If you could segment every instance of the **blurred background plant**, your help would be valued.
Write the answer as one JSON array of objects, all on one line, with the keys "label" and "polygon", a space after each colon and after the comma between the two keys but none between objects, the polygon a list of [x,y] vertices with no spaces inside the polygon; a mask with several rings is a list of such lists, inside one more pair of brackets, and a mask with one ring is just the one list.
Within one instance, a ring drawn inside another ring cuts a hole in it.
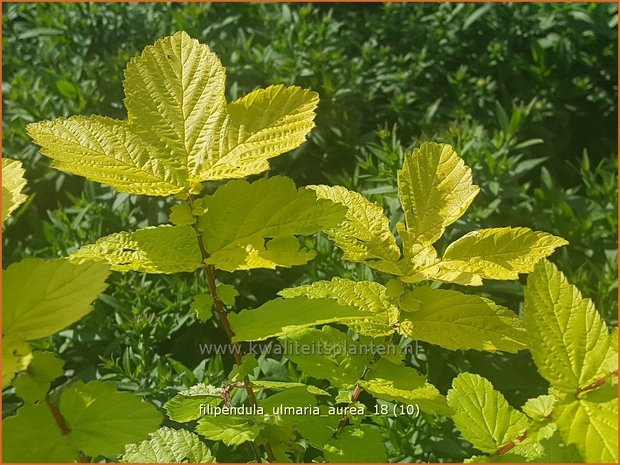
[{"label": "blurred background plant", "polygon": [[[526,226],[565,237],[571,243],[553,256],[555,263],[596,305],[611,327],[617,324],[617,5],[600,3],[536,4],[385,4],[63,3],[3,4],[3,153],[24,162],[31,196],[7,225],[3,236],[3,267],[26,256],[61,257],[105,234],[165,222],[172,200],[137,198],[51,169],[24,132],[29,122],[77,114],[98,114],[124,118],[122,72],[128,60],[157,39],[181,29],[210,46],[227,66],[229,99],[261,86],[276,83],[296,84],[321,93],[316,127],[305,145],[272,163],[273,171],[291,176],[301,185],[316,183],[340,184],[359,191],[383,204],[393,224],[402,219],[395,193],[396,175],[404,151],[426,140],[451,143],[474,170],[474,181],[483,189],[466,216],[451,229],[446,241],[479,227]],[[206,379],[213,383],[222,382],[225,360],[218,356],[206,359],[198,350],[199,344],[224,341],[213,322],[200,323],[189,309],[194,294],[204,290],[194,274],[186,278],[118,273],[92,313],[70,329],[40,344],[61,354],[69,369],[65,379],[111,379],[159,404],[180,389]],[[421,343],[411,362],[445,393],[456,373],[467,370],[486,376],[515,405],[548,389],[526,353],[509,356],[450,352]],[[363,267],[344,263],[325,237],[316,237],[307,244],[319,253],[314,263],[297,269],[220,275],[221,280],[243,289],[239,306],[255,307],[289,285],[337,276],[383,280]],[[406,418],[380,419],[393,461],[457,461],[472,454],[449,420],[422,416],[414,421]],[[482,291],[515,311],[520,311],[523,287],[518,283],[487,283]],[[260,366],[265,378],[286,380],[298,375],[286,361],[262,357]],[[4,415],[15,410],[17,399],[5,391]]]}]

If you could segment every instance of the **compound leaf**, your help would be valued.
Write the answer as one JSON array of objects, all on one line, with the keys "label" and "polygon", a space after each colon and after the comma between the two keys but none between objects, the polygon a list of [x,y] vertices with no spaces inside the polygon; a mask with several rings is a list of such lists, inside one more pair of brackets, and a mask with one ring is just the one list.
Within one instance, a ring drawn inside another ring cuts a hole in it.
[{"label": "compound leaf", "polygon": [[529,423],[525,415],[511,407],[500,392],[496,391],[488,380],[477,375],[469,373],[461,373],[453,381],[447,397],[448,403],[455,411],[453,420],[465,439],[472,443],[475,448],[488,453],[494,453],[501,447],[516,439],[527,430]]},{"label": "compound leaf", "polygon": [[92,261],[106,261],[112,270],[124,272],[129,271],[138,271],[150,273],[162,273],[166,274],[182,272],[193,272],[201,266],[201,256],[194,229],[190,226],[180,226],[162,225],[160,226],[143,228],[132,232],[125,232],[115,233],[97,240],[94,244],[86,245],[75,252],[69,257],[71,261],[81,263]]},{"label": "compound leaf", "polygon": [[184,462],[195,463],[214,463],[215,459],[206,445],[202,442],[198,436],[184,429],[176,430],[167,427],[163,427],[150,435],[149,439],[136,444],[130,444],[125,446],[125,452],[120,460],[125,463],[180,463]]},{"label": "compound leaf", "polygon": [[8,417],[2,421],[2,437],[3,441],[2,458],[4,463],[43,463],[47,462],[68,463],[74,462],[79,450],[72,445],[67,437],[57,425],[51,412],[43,402],[33,405],[25,405],[18,410],[16,415]]},{"label": "compound leaf", "polygon": [[329,281],[320,281],[309,284],[283,290],[278,294],[286,298],[301,296],[312,298],[330,298],[342,305],[350,305],[372,314],[366,319],[352,321],[350,324],[358,333],[375,337],[388,335],[394,332],[392,327],[398,319],[398,309],[386,295],[386,287],[378,283],[368,281],[358,282],[336,277]]},{"label": "compound leaf", "polygon": [[541,259],[551,254],[556,248],[568,244],[566,240],[543,232],[533,231],[528,228],[490,228],[468,233],[448,246],[443,256],[442,265],[446,267],[474,274],[484,279],[492,279],[505,280],[518,279],[518,273],[530,273],[537,262]]},{"label": "compound leaf", "polygon": [[105,281],[109,274],[108,266],[100,263],[92,263],[75,264],[63,259],[47,260],[28,258],[11,265],[3,272],[3,331],[15,338],[20,338],[25,341],[46,337],[63,329],[81,318],[91,310],[91,303],[106,287]]},{"label": "compound leaf", "polygon": [[360,384],[366,391],[378,398],[391,401],[398,401],[408,405],[417,404],[421,410],[431,413],[439,413],[449,416],[452,412],[448,406],[445,399],[433,385],[428,383],[425,378],[414,369],[393,363],[384,358],[380,358],[372,367]]},{"label": "compound leaf", "polygon": [[329,323],[349,321],[353,319],[365,318],[368,314],[354,307],[341,305],[331,299],[309,299],[302,296],[288,299],[274,299],[253,310],[244,310],[239,313],[231,313],[228,318],[235,334],[233,342],[244,341],[257,341],[288,334],[303,328]]},{"label": "compound leaf", "polygon": [[437,289],[426,286],[417,288],[401,297],[401,307],[399,332],[414,339],[421,340],[453,350],[470,350],[516,352],[526,348],[527,335],[522,322],[514,313],[488,299],[451,290]]},{"label": "compound leaf", "polygon": [[479,192],[479,188],[473,184],[471,171],[450,145],[426,142],[410,153],[406,154],[402,169],[398,171],[398,190],[405,216],[408,230],[412,232],[416,242],[422,245],[431,245],[439,239],[447,226],[455,222],[465,211]]},{"label": "compound leaf", "polygon": [[162,420],[162,416],[155,407],[142,401],[139,397],[127,392],[119,392],[113,383],[98,381],[93,381],[86,383],[78,381],[62,392],[60,400],[60,411],[66,421],[70,431],[70,441],[79,449],[88,455],[95,456],[100,455],[113,456],[121,453],[126,444],[144,439],[147,435],[158,427]]},{"label": "compound leaf", "polygon": [[124,83],[128,122],[97,116],[88,117],[78,116],[28,124],[28,133],[41,148],[41,153],[53,160],[52,167],[112,186],[121,192],[157,196],[200,192],[202,181],[248,176],[268,169],[268,159],[290,150],[301,144],[312,127],[318,98],[316,93],[296,87],[275,86],[257,90],[242,98],[227,105],[225,97],[225,70],[218,58],[208,47],[191,38],[184,32],[178,32],[145,48],[141,55],[132,59],[125,70]]},{"label": "compound leaf", "polygon": [[16,209],[26,200],[27,196],[22,191],[26,185],[26,181],[24,177],[25,172],[20,161],[10,159],[6,158],[2,158],[2,221],[4,222],[12,213]]},{"label": "compound leaf", "polygon": [[318,93],[294,86],[273,85],[265,89],[258,89],[243,97],[230,103],[227,108],[228,117],[223,151],[219,159],[202,170],[201,179],[210,180],[233,178],[238,178],[260,173],[269,169],[268,159],[294,149],[304,142],[308,133],[314,126],[315,109],[318,103]]},{"label": "compound leaf", "polygon": [[344,253],[344,259],[351,261],[364,263],[369,267],[392,274],[401,274],[395,263],[400,259],[400,252],[389,226],[389,221],[380,206],[371,202],[358,193],[339,186],[314,185],[308,187],[314,190],[319,198],[327,199],[342,205],[347,208],[345,219],[337,226],[326,231],[329,237]]},{"label": "compound leaf", "polygon": [[545,260],[538,263],[530,275],[525,290],[525,324],[527,329],[531,353],[539,371],[551,384],[554,388],[573,393],[607,375],[611,369],[617,370],[617,352],[615,352],[615,363],[609,363],[608,356],[613,343],[609,331],[590,300],[583,298],[577,288],[569,284],[565,276],[551,263]]}]

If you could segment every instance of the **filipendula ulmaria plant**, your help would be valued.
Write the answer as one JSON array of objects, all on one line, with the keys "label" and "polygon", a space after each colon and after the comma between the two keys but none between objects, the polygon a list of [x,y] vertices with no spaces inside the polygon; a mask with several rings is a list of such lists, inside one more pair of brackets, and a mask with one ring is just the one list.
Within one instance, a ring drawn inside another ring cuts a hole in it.
[{"label": "filipendula ulmaria plant", "polygon": [[[320,198],[328,199],[347,208],[346,218],[339,225],[327,231],[328,236],[344,251],[344,258],[396,277],[385,284],[336,278],[284,290],[280,294],[286,299],[272,301],[255,310],[247,310],[230,317],[236,341],[256,341],[277,336],[286,348],[293,342],[306,345],[317,341],[324,345],[345,346],[354,349],[337,353],[313,355],[286,354],[306,376],[327,380],[342,391],[336,402],[356,404],[363,389],[378,399],[413,405],[428,413],[450,414],[452,410],[438,390],[413,368],[404,366],[401,354],[386,349],[395,346],[397,336],[427,342],[449,349],[516,352],[527,348],[527,334],[522,321],[515,313],[486,298],[453,290],[436,288],[423,283],[430,280],[472,286],[481,285],[483,279],[509,280],[531,271],[538,260],[549,255],[567,241],[546,233],[523,228],[492,228],[471,232],[449,245],[440,257],[434,245],[448,226],[461,217],[480,189],[473,184],[470,169],[448,144],[424,143],[420,148],[406,154],[403,166],[398,175],[398,192],[407,223],[395,225],[403,246],[398,243],[380,206],[343,187],[310,186]],[[343,416],[338,422],[326,417],[327,434],[309,442],[322,450],[327,461],[386,461],[385,442],[371,423],[362,423],[363,416],[353,417],[355,425],[349,427],[350,416]],[[285,310],[299,308],[295,300],[302,298],[332,302],[359,310],[365,316],[338,320],[350,328],[354,336],[329,327],[320,330],[308,327],[330,322],[329,315],[300,308],[294,313]],[[369,355],[362,352],[371,340],[391,356],[382,356],[380,349]]]},{"label": "filipendula ulmaria plant", "polygon": [[617,387],[618,353],[617,349],[618,337],[617,328],[610,332],[591,301],[582,297],[580,293],[553,264],[544,260],[537,264],[529,276],[525,292],[525,323],[531,353],[540,373],[550,384],[548,394],[530,399],[518,410],[508,404],[501,393],[495,390],[489,381],[475,374],[463,373],[456,377],[448,394],[448,402],[455,412],[453,418],[462,435],[477,449],[488,454],[471,457],[470,462],[575,462],[618,463],[618,396]]},{"label": "filipendula ulmaria plant", "polygon": [[[346,213],[346,208],[327,199],[320,199],[311,188],[297,189],[292,180],[279,176],[248,182],[239,178],[259,174],[270,168],[267,160],[301,145],[314,124],[317,93],[297,87],[278,85],[256,90],[232,103],[225,100],[225,69],[209,48],[181,32],[158,41],[129,62],[124,77],[128,121],[122,121],[98,116],[62,118],[28,125],[29,134],[57,169],[110,185],[122,192],[154,196],[174,196],[181,201],[170,212],[170,224],[113,234],[75,252],[70,258],[75,263],[106,262],[113,271],[139,271],[153,273],[170,273],[203,271],[210,293],[197,296],[192,306],[202,320],[208,318],[212,307],[219,318],[220,325],[232,342],[235,337],[226,308],[234,305],[236,290],[229,285],[216,285],[215,269],[227,271],[282,267],[304,264],[314,257],[314,252],[301,249],[298,236],[311,234],[339,225]],[[171,419],[180,423],[200,419],[196,431],[206,438],[233,446],[249,442],[255,461],[265,456],[271,461],[282,456],[293,431],[271,418],[201,417],[199,404],[230,403],[232,391],[243,389],[251,407],[261,403],[313,403],[325,391],[299,384],[249,381],[256,360],[232,350],[237,365],[224,386],[198,385],[170,400],[166,408]],[[167,462],[185,459],[212,461],[214,457],[196,435],[163,428],[153,433],[148,441],[128,446],[124,460],[142,462],[152,460]],[[301,311],[322,313],[326,322],[359,316],[360,310],[334,302],[299,298],[297,304]],[[200,196],[205,181],[226,181],[211,195]],[[255,393],[261,390],[283,390],[278,395],[259,400]]]},{"label": "filipendula ulmaria plant", "polygon": [[[5,462],[57,462],[90,461],[89,457],[114,456],[122,452],[126,443],[144,438],[161,423],[162,416],[155,408],[129,393],[118,392],[114,384],[100,381],[76,382],[58,389],[50,390],[51,382],[64,375],[63,362],[52,352],[33,350],[30,343],[57,333],[75,322],[91,311],[91,303],[105,288],[109,270],[108,264],[92,262],[77,264],[64,259],[48,260],[27,258],[3,270],[2,355],[2,388],[11,391],[24,402],[17,413],[3,420],[3,458]],[[26,183],[21,162],[2,158],[2,225],[27,197],[23,192]]]}]

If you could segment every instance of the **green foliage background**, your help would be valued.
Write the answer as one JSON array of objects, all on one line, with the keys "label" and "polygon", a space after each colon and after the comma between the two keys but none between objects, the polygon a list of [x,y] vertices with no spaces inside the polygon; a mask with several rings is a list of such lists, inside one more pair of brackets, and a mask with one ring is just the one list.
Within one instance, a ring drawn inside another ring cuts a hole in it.
[{"label": "green foliage background", "polygon": [[[168,200],[131,196],[51,169],[24,133],[28,122],[77,114],[99,114],[124,119],[122,72],[128,60],[159,38],[182,29],[214,50],[227,68],[229,99],[234,99],[259,86],[280,83],[301,85],[320,93],[317,126],[304,146],[272,162],[272,171],[293,177],[299,186],[311,183],[341,184],[383,202],[393,224],[403,218],[396,197],[396,170],[401,166],[403,149],[427,139],[453,144],[473,170],[474,182],[483,188],[466,217],[452,228],[445,242],[477,228],[509,225],[530,227],[566,238],[571,244],[554,254],[554,261],[585,296],[592,298],[609,325],[617,327],[617,6],[613,4],[290,4],[146,3],[3,4],[3,154],[24,161],[30,197],[7,226],[3,238],[3,267],[26,256],[61,257],[104,235],[167,221]],[[227,342],[213,321],[199,323],[189,307],[195,293],[206,291],[197,274],[178,277],[115,273],[107,292],[97,301],[95,311],[68,330],[40,344],[60,352],[69,371],[60,381],[110,379],[158,404],[204,378],[216,384],[230,369],[232,360],[200,355],[199,344]],[[409,361],[445,394],[455,374],[467,370],[486,376],[516,406],[548,389],[526,353],[502,356],[470,352],[452,352],[420,343],[417,355]],[[346,264],[325,237],[317,237],[312,245],[320,255],[308,266],[290,270],[220,274],[220,279],[243,290],[238,307],[257,307],[286,286],[339,276],[372,280],[372,273],[360,265]],[[384,434],[391,445],[391,461],[456,461],[472,455],[449,420],[386,418]],[[523,304],[522,286],[518,283],[486,283],[482,291],[515,311]],[[276,380],[290,377],[288,363],[266,357],[260,361],[264,377]],[[17,398],[6,394],[3,415],[17,409]]]}]

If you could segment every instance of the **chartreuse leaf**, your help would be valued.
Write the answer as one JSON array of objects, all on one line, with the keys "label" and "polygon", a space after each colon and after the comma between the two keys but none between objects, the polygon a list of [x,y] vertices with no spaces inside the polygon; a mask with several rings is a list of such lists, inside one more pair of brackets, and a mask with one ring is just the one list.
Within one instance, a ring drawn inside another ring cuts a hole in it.
[{"label": "chartreuse leaf", "polygon": [[477,375],[469,373],[461,373],[453,381],[447,397],[448,403],[455,412],[452,418],[464,438],[470,442],[475,448],[488,453],[494,453],[501,447],[515,440],[527,430],[529,423],[526,416],[509,405],[501,393],[495,390],[489,381]]},{"label": "chartreuse leaf", "polygon": [[43,463],[47,462],[68,463],[73,463],[79,451],[70,441],[70,437],[64,434],[56,423],[51,412],[43,402],[32,405],[26,404],[18,410],[16,415],[5,418],[2,423],[2,458],[4,463]]},{"label": "chartreuse leaf", "polygon": [[413,233],[407,230],[403,223],[397,223],[396,227],[402,240],[403,248],[403,258],[399,263],[402,273],[399,280],[409,283],[416,283],[427,280],[433,280],[464,285],[477,286],[482,285],[482,280],[480,276],[457,268],[455,265],[462,265],[459,261],[455,264],[441,261],[435,248],[431,245],[422,245],[416,241]]},{"label": "chartreuse leaf", "polygon": [[368,318],[353,321],[348,324],[361,334],[375,337],[388,335],[394,332],[393,326],[398,320],[398,309],[387,296],[386,287],[378,283],[366,281],[358,282],[337,277],[329,281],[320,281],[309,284],[283,290],[278,294],[286,298],[301,296],[312,298],[330,298],[342,305],[347,305],[356,307],[371,314]]},{"label": "chartreuse leaf", "polygon": [[198,191],[201,181],[245,176],[262,172],[268,168],[267,159],[288,151],[301,144],[312,127],[318,98],[316,93],[293,87],[275,86],[253,92],[244,98],[227,105],[225,98],[225,69],[208,47],[191,38],[184,31],[162,39],[145,49],[141,55],[132,59],[126,68],[124,83],[128,121],[121,121],[97,116],[64,118],[30,124],[27,132],[41,148],[41,153],[52,159],[52,167],[110,185],[123,192],[159,196]]},{"label": "chartreuse leaf", "polygon": [[54,120],[32,123],[27,126],[28,134],[41,149],[42,154],[52,159],[51,167],[69,173],[83,176],[93,181],[109,185],[122,192],[144,195],[165,196],[182,191],[188,182],[187,166],[183,160],[179,160],[173,152],[164,155],[165,151],[149,144],[133,131],[130,123],[99,116],[74,116],[69,118],[59,118]]},{"label": "chartreuse leaf", "polygon": [[223,400],[222,393],[222,389],[206,384],[201,383],[181,392],[167,402],[164,407],[170,419],[182,423],[198,419],[202,416],[200,409],[201,404],[215,406],[220,404]]},{"label": "chartreuse leaf", "polygon": [[201,265],[201,256],[194,229],[190,226],[178,226],[163,225],[155,227],[148,227],[131,232],[125,232],[115,233],[97,240],[94,244],[84,246],[70,256],[70,260],[77,263],[84,263],[90,261],[106,261],[112,270],[124,272],[129,271],[138,271],[150,273],[162,273],[166,274],[196,271]]},{"label": "chartreuse leaf", "polygon": [[497,351],[516,352],[527,347],[527,335],[522,322],[514,313],[488,299],[451,290],[435,289],[424,285],[401,296],[401,307],[399,332],[406,336],[441,346],[451,350],[465,350],[472,349],[492,352]]},{"label": "chartreuse leaf", "polygon": [[6,158],[2,158],[2,221],[4,222],[11,214],[15,210],[25,201],[27,197],[22,191],[26,185],[26,181],[24,177],[25,172],[20,161],[10,159]]},{"label": "chartreuse leaf", "polygon": [[59,409],[67,424],[70,431],[70,441],[86,454],[93,456],[101,455],[112,456],[119,454],[123,451],[125,444],[141,440],[158,427],[162,420],[162,416],[154,406],[144,402],[138,397],[127,392],[119,392],[113,383],[98,381],[93,381],[86,383],[78,381],[62,392]]},{"label": "chartreuse leaf", "polygon": [[617,385],[611,385],[607,384],[600,388],[588,392],[576,399],[573,395],[567,394],[565,398],[559,401],[554,410],[553,415],[564,441],[570,444],[575,444],[580,453],[587,462],[602,463],[618,463],[618,398]]},{"label": "chartreuse leaf", "polygon": [[180,203],[172,206],[170,211],[169,218],[170,222],[177,226],[190,226],[194,224],[196,220],[193,214],[192,209],[187,203]]},{"label": "chartreuse leaf", "polygon": [[106,287],[105,281],[109,274],[108,266],[100,263],[75,264],[63,259],[47,260],[29,258],[11,265],[3,272],[3,332],[25,341],[46,337],[59,331],[78,320],[91,310],[91,303]]},{"label": "chartreuse leaf", "polygon": [[261,179],[252,183],[241,180],[232,181],[221,187],[211,196],[205,198],[206,213],[199,218],[199,225],[204,234],[203,238],[206,250],[210,255],[206,262],[226,271],[257,268],[274,268],[278,266],[288,267],[307,263],[316,254],[301,250],[299,242],[293,235],[306,235],[315,233],[338,224],[344,216],[346,209],[328,200],[318,199],[314,192],[308,189],[297,189],[291,179],[280,176],[276,176],[268,179]]},{"label": "chartreuse leaf", "polygon": [[14,337],[7,334],[2,341],[2,387],[4,388],[11,383],[16,373],[27,369],[33,357],[31,348],[29,344],[18,337]]},{"label": "chartreuse leaf", "polygon": [[228,379],[233,382],[238,381],[242,381],[247,376],[253,376],[255,370],[259,365],[257,360],[254,354],[250,353],[246,354],[242,357],[241,364],[236,364],[228,375]]},{"label": "chartreuse leaf", "polygon": [[221,284],[217,286],[217,293],[218,297],[225,305],[232,306],[234,305],[236,298],[239,294],[235,287],[229,284]]},{"label": "chartreuse leaf", "polygon": [[412,232],[416,242],[422,245],[431,245],[439,239],[447,227],[461,217],[480,190],[473,184],[471,170],[457,154],[450,145],[427,142],[405,155],[403,166],[398,172],[398,190],[405,216],[408,230]]},{"label": "chartreuse leaf", "polygon": [[396,264],[400,257],[400,252],[389,226],[389,221],[383,212],[381,206],[371,202],[358,193],[339,186],[316,185],[308,187],[314,190],[319,198],[328,199],[347,208],[346,215],[341,224],[326,231],[329,237],[338,247],[342,249],[346,260],[363,263],[372,268],[389,273],[400,274],[400,271]]},{"label": "chartreuse leaf", "polygon": [[136,444],[129,444],[125,446],[125,452],[121,458],[121,462],[128,463],[180,463],[184,462],[195,463],[214,463],[215,459],[206,445],[202,442],[198,436],[184,429],[176,430],[166,427],[162,427],[150,435],[149,439]]},{"label": "chartreuse leaf", "polygon": [[319,101],[317,93],[294,86],[273,85],[265,89],[258,89],[243,97],[230,103],[227,108],[228,117],[223,150],[219,159],[207,162],[205,167],[201,171],[201,179],[216,179],[239,178],[269,170],[268,159],[289,151],[301,145],[314,125],[315,110]]},{"label": "chartreuse leaf", "polygon": [[530,273],[539,260],[553,253],[556,248],[568,244],[566,240],[543,232],[533,231],[528,228],[489,228],[469,233],[449,245],[445,251],[442,260],[442,265],[452,269],[460,270],[477,275],[484,279],[494,279],[503,280],[518,279],[518,273]]},{"label": "chartreuse leaf", "polygon": [[522,408],[522,411],[532,419],[536,421],[543,421],[552,415],[553,409],[556,400],[553,395],[542,395],[535,398],[528,399]]},{"label": "chartreuse leaf", "polygon": [[213,312],[213,308],[214,300],[211,294],[198,294],[194,299],[190,307],[191,310],[194,311],[198,319],[203,322],[208,320],[212,316]]},{"label": "chartreuse leaf", "polygon": [[302,296],[289,299],[275,299],[266,303],[255,310],[244,310],[237,314],[233,313],[229,314],[229,320],[235,335],[233,342],[246,341],[257,341],[288,334],[303,328],[334,322],[343,322],[366,317],[367,313],[351,306],[343,306],[331,299],[309,299]]},{"label": "chartreuse leaf", "polygon": [[[129,122],[134,132],[160,151],[158,158],[177,168],[184,176],[185,183],[199,182],[204,179],[199,173],[204,170],[204,166],[219,158],[226,117],[225,82],[225,69],[216,55],[205,45],[190,37],[184,32],[178,32],[172,36],[157,40],[153,46],[146,47],[140,56],[132,58],[125,71],[123,84],[126,96],[125,101]],[[169,154],[164,155],[164,148]]]},{"label": "chartreuse leaf", "polygon": [[281,342],[285,348],[284,353],[286,357],[296,363],[299,369],[307,375],[320,379],[328,379],[332,385],[339,387],[352,387],[363,373],[366,365],[372,358],[373,354],[363,353],[362,348],[349,335],[325,325],[321,330],[308,328],[288,334],[281,338]]},{"label": "chartreuse leaf", "polygon": [[269,389],[279,390],[284,389],[289,389],[298,387],[302,387],[308,392],[315,395],[327,396],[331,395],[329,393],[315,386],[311,385],[306,385],[302,383],[294,382],[268,381],[270,380],[252,380],[251,384],[255,391],[259,391]]},{"label": "chartreuse leaf", "polygon": [[222,415],[218,416],[204,416],[200,419],[196,428],[196,432],[207,439],[215,441],[221,441],[230,446],[238,445],[248,441],[254,441],[258,436],[262,428],[262,424],[259,419],[252,416],[243,416]]},{"label": "chartreuse leaf", "polygon": [[617,351],[615,355],[615,363],[608,363],[608,354],[614,343],[604,322],[589,299],[583,298],[577,288],[569,284],[565,276],[549,261],[540,261],[529,276],[525,290],[525,323],[528,333],[530,350],[539,371],[551,384],[554,388],[573,393],[587,386],[610,373],[610,368],[617,370]]},{"label": "chartreuse leaf", "polygon": [[330,463],[387,463],[387,455],[385,447],[385,442],[378,428],[369,424],[364,424],[357,427],[347,427],[340,433],[338,437],[329,441],[323,448],[326,461]]},{"label": "chartreuse leaf", "polygon": [[360,383],[363,389],[378,398],[386,400],[401,402],[405,404],[418,405],[420,409],[429,413],[438,413],[449,416],[452,412],[448,406],[445,399],[433,385],[428,383],[425,378],[414,369],[393,363],[384,358],[380,358],[372,367],[370,371]]},{"label": "chartreuse leaf", "polygon": [[23,399],[27,403],[31,404],[44,399],[50,387],[50,382],[64,374],[63,366],[64,362],[60,359],[50,352],[37,352],[32,353],[32,359],[26,372],[19,374],[13,383],[15,390],[15,394]]}]

